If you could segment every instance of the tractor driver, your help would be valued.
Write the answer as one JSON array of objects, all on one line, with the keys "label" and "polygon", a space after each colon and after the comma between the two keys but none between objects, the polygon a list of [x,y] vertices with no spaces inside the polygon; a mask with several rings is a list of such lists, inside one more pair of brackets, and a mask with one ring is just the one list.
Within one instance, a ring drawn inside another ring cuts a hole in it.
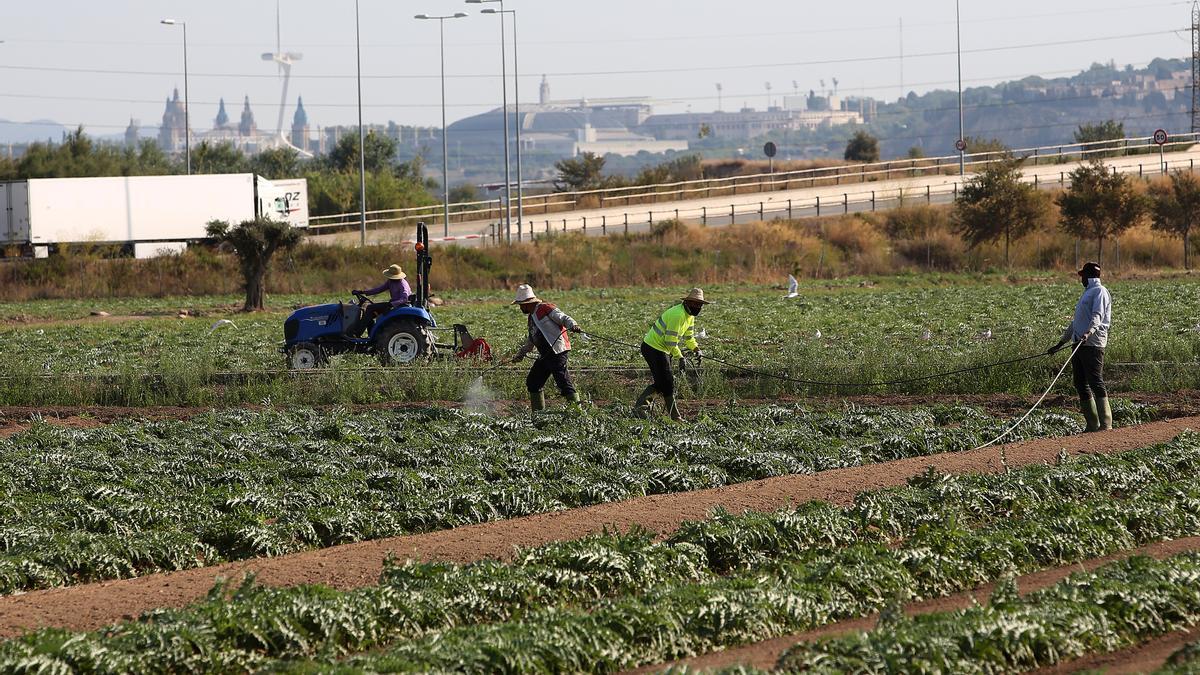
[{"label": "tractor driver", "polygon": [[407,276],[399,264],[393,264],[382,272],[385,277],[384,283],[377,287],[366,290],[352,290],[353,295],[373,296],[381,293],[386,290],[390,295],[390,300],[386,302],[374,302],[366,307],[362,317],[352,332],[356,337],[370,328],[378,317],[390,311],[394,308],[409,304],[412,293],[409,284],[406,280]]}]

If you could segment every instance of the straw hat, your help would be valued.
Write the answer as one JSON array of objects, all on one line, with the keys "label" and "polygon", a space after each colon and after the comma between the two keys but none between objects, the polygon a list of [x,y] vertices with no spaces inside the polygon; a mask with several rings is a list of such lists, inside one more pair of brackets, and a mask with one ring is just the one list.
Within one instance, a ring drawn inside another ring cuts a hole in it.
[{"label": "straw hat", "polygon": [[707,305],[712,303],[704,299],[704,291],[700,288],[692,288],[686,296],[680,299],[686,303],[688,302]]},{"label": "straw hat", "polygon": [[403,271],[400,265],[394,264],[382,271],[385,277],[391,280],[399,280],[406,279],[407,275]]},{"label": "straw hat", "polygon": [[517,287],[516,292],[516,297],[512,304],[517,305],[540,302],[531,286],[527,284],[522,284]]}]

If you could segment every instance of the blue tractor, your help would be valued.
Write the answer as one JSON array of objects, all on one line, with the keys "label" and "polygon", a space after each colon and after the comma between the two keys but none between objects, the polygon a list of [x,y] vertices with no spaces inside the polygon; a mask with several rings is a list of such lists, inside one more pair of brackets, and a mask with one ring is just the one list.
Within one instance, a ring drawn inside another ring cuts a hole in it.
[{"label": "blue tractor", "polygon": [[[339,303],[306,307],[294,311],[284,322],[285,343],[283,348],[290,368],[300,370],[326,366],[330,356],[347,353],[377,354],[384,365],[404,364],[436,355],[438,346],[432,334],[437,327],[436,319],[429,313],[429,272],[432,262],[428,246],[428,232],[424,223],[418,223],[416,249],[417,255],[416,280],[410,305],[395,308],[380,317],[360,336],[364,312],[371,299],[358,294],[354,303]],[[460,340],[471,340],[465,327],[456,325],[454,351],[458,353]]]}]

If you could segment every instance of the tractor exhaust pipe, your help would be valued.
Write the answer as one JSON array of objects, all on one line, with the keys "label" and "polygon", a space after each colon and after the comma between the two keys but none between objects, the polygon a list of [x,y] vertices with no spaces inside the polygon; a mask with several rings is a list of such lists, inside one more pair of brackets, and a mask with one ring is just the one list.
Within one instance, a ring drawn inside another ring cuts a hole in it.
[{"label": "tractor exhaust pipe", "polygon": [[416,239],[418,286],[416,290],[419,298],[419,306],[427,310],[430,292],[429,272],[432,264],[432,260],[429,250],[429,237],[426,224],[422,221],[417,223],[417,234]]}]

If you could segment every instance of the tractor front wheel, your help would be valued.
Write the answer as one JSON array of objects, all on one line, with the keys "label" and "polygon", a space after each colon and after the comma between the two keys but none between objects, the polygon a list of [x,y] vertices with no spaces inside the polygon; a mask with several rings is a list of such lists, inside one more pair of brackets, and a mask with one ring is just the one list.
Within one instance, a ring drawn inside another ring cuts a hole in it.
[{"label": "tractor front wheel", "polygon": [[289,368],[296,370],[306,370],[321,367],[327,364],[327,359],[322,349],[316,344],[309,342],[301,342],[290,348],[287,352]]},{"label": "tractor front wheel", "polygon": [[393,322],[379,331],[376,338],[376,348],[384,365],[399,365],[409,363],[419,358],[428,357],[432,352],[432,339],[430,333],[420,326],[412,323],[404,322]]}]

